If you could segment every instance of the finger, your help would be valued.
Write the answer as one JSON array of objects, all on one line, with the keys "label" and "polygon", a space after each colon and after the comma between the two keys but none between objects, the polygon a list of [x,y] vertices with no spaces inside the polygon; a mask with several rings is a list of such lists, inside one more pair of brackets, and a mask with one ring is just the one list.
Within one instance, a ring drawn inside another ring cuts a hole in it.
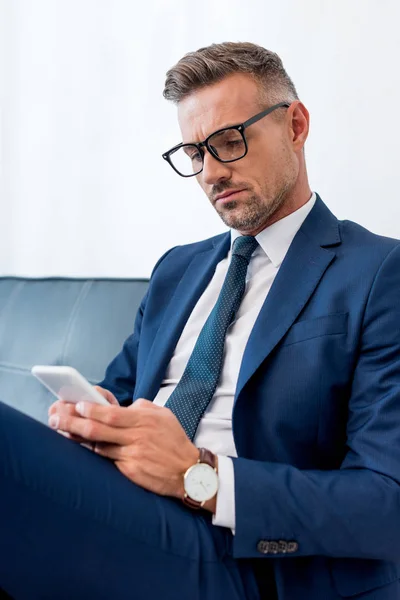
[{"label": "finger", "polygon": [[119,403],[115,396],[108,390],[99,386],[94,386],[97,391],[111,404],[115,405],[119,405]]},{"label": "finger", "polygon": [[[68,411],[69,414],[78,414],[75,409],[76,405],[75,403],[68,402],[64,400],[57,400],[49,407],[48,412],[48,416],[58,413]],[[94,386],[95,388],[110,404],[119,406],[118,400],[115,397],[110,391],[100,387],[101,386]]]},{"label": "finger", "polygon": [[131,410],[137,411],[142,409],[147,410],[145,409],[156,410],[160,409],[164,407],[162,407],[153,403],[153,402],[143,398],[139,398],[135,400],[134,400],[132,404],[127,407]]},{"label": "finger", "polygon": [[116,406],[117,405],[104,406],[88,402],[79,402],[76,406],[76,410],[79,415],[85,418],[97,421],[114,428],[126,428],[134,426],[137,420],[136,415],[129,413],[126,407]]},{"label": "finger", "polygon": [[49,426],[57,430],[61,430],[70,434],[81,438],[85,441],[91,441],[108,442],[123,445],[128,445],[132,434],[131,430],[120,428],[111,427],[100,422],[89,419],[63,414],[57,414],[51,416],[49,420]]},{"label": "finger", "polygon": [[68,432],[60,430],[57,430],[57,433],[70,440],[79,443],[85,443],[88,441],[83,438],[79,436],[74,435]]},{"label": "finger", "polygon": [[87,441],[72,435],[67,432],[65,432],[61,430],[57,430],[57,433],[67,438],[67,439],[71,439],[72,441],[77,442],[82,446],[92,451],[94,450],[94,448],[95,444],[91,442],[87,442]]},{"label": "finger", "polygon": [[114,444],[96,442],[93,446],[93,450],[95,453],[113,460],[120,460],[128,458],[129,453],[126,446],[122,446]]},{"label": "finger", "polygon": [[49,407],[48,412],[48,416],[50,416],[61,411],[69,410],[73,413],[75,411],[74,404],[63,400],[58,400],[55,402]]},{"label": "finger", "polygon": [[94,449],[94,445],[93,443],[89,443],[83,442],[79,444],[81,445],[81,446],[91,451],[95,450]]},{"label": "finger", "polygon": [[76,405],[72,403],[60,402],[53,405],[53,410],[49,410],[48,425],[50,426],[50,421],[54,416],[61,415],[67,415],[71,416],[80,417],[80,416],[76,411]]}]

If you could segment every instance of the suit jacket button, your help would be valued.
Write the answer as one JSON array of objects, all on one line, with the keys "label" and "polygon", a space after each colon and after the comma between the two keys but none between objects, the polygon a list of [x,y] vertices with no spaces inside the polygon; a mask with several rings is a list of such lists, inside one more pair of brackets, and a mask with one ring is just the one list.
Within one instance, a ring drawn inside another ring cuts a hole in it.
[{"label": "suit jacket button", "polygon": [[283,540],[279,540],[278,543],[278,552],[284,554],[288,552],[288,546],[287,542]]},{"label": "suit jacket button", "polygon": [[257,549],[260,553],[264,554],[268,554],[269,552],[269,541],[264,540],[260,540],[257,545]]},{"label": "suit jacket button", "polygon": [[295,541],[291,541],[287,543],[287,552],[289,553],[293,553],[297,551],[298,551],[299,546],[297,542]]},{"label": "suit jacket button", "polygon": [[279,545],[277,541],[270,541],[269,544],[269,553],[273,554],[277,554],[279,551]]}]

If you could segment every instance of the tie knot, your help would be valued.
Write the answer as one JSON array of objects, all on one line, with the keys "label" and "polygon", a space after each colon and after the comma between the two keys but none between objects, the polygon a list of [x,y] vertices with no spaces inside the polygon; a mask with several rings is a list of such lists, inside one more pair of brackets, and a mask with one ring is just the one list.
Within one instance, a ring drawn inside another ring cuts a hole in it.
[{"label": "tie knot", "polygon": [[233,244],[232,251],[232,255],[238,255],[244,258],[249,262],[251,256],[254,251],[258,245],[256,238],[252,236],[241,236],[236,238]]}]

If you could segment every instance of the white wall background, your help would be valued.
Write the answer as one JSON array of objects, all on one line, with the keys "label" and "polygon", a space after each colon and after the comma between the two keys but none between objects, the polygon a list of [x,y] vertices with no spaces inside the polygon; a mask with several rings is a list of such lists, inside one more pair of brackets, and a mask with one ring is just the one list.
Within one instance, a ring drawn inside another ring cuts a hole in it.
[{"label": "white wall background", "polygon": [[399,159],[400,38],[398,31],[400,4],[397,0],[204,0],[195,3],[184,0],[148,0],[139,4],[130,0],[0,0],[0,200],[1,204],[0,275],[148,276],[157,258],[172,245],[198,240],[225,230],[194,180],[179,179],[161,157],[161,153],[180,140],[174,107],[162,98],[165,71],[187,52],[209,43],[229,40],[256,42],[279,53],[311,115],[311,134],[306,149],[311,187],[319,193],[338,217],[354,219],[376,232],[400,238]]}]

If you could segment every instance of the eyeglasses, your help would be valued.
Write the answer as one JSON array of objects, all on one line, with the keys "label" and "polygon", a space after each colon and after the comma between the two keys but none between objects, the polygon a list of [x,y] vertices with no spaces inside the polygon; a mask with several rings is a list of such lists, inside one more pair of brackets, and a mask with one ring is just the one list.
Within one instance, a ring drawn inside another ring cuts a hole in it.
[{"label": "eyeglasses", "polygon": [[208,148],[207,149],[214,158],[223,163],[230,163],[241,159],[248,153],[248,146],[244,132],[246,128],[268,115],[272,112],[279,108],[288,108],[291,104],[286,102],[281,102],[257,114],[243,123],[218,130],[206,138],[203,142],[195,143],[180,143],[162,155],[162,156],[179,175],[183,177],[191,177],[197,175],[203,170],[204,162],[204,147]]}]

